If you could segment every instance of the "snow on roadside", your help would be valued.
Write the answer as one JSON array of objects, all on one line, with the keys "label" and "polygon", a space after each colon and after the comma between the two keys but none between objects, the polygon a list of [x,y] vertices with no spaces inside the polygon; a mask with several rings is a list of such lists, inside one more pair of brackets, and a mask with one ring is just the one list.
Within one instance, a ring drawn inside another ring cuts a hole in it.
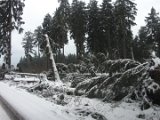
[{"label": "snow on roadside", "polygon": [[[17,89],[16,86],[11,86],[9,87],[8,83],[6,83],[0,82],[0,95],[4,95],[2,96],[7,99],[7,101],[11,104],[24,116],[29,120],[43,120],[45,119],[50,120],[50,118],[53,120],[53,119],[60,120],[139,120],[143,119],[148,120],[159,120],[160,116],[159,117],[160,112],[160,108],[155,106],[149,109],[142,111],[140,109],[138,105],[140,104],[136,103],[128,103],[124,102],[110,103],[105,103],[97,99],[90,99],[83,96],[65,95],[65,99],[69,99],[66,105],[58,105],[53,102],[46,101],[43,97],[41,98],[31,94],[27,92],[22,89]],[[59,86],[60,88],[61,84],[56,83],[53,83],[52,85]],[[105,119],[100,119],[103,117]]]},{"label": "snow on roadside", "polygon": [[[147,110],[142,111],[139,107],[138,105],[140,104],[136,103],[128,103],[124,102],[110,103],[106,103],[99,101],[101,100],[95,99],[91,99],[83,97],[84,98],[76,99],[79,97],[75,97],[67,106],[68,106],[70,111],[74,111],[75,113],[79,111],[80,113],[84,113],[80,111],[88,111],[92,113],[98,113],[104,116],[108,119],[106,120],[140,120],[143,118],[137,118],[143,116],[145,118],[143,119],[149,120],[153,119],[154,120],[159,120],[160,118],[160,108],[158,107],[151,108]],[[84,118],[83,119],[87,120],[90,118]],[[98,118],[97,120],[99,120]]]},{"label": "snow on roadside", "polygon": [[[0,94],[8,103],[10,105],[21,115],[27,120],[55,120],[75,120],[71,117],[66,115],[68,114],[64,112],[63,112],[62,107],[57,105],[53,105],[52,103],[45,100],[36,96],[26,92],[23,90],[18,90],[13,87],[9,87],[7,84],[0,82]],[[62,115],[63,114],[63,117]]]},{"label": "snow on roadside", "polygon": [[1,100],[0,103],[0,120],[11,120],[11,118],[10,118],[2,105]]}]

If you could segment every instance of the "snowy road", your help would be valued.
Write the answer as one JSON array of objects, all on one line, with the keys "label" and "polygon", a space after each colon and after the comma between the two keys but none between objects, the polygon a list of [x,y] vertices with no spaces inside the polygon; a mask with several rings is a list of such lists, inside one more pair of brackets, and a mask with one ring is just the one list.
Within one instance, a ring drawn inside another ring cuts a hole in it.
[{"label": "snowy road", "polygon": [[[65,106],[59,105],[49,101],[45,100],[45,98],[36,96],[36,95],[29,93],[23,89],[18,88],[11,84],[8,84],[4,82],[0,82],[0,120],[13,120],[25,120],[142,120],[142,118],[139,118],[141,115],[145,117],[144,119],[147,120],[160,120],[160,108],[155,106],[149,109],[141,111],[139,107],[139,103],[128,103],[121,101],[122,102],[112,103],[105,103],[97,99],[91,99],[81,96],[69,96],[72,97]],[[16,119],[10,115],[9,116],[7,114],[5,110],[9,110],[3,108],[2,109],[3,105],[1,102],[2,99],[3,103],[7,104],[10,111],[9,113],[14,113],[16,118]],[[103,118],[105,119],[98,119],[100,118],[104,117]],[[12,119],[8,117],[11,116]]]},{"label": "snowy road", "polygon": [[[74,119],[67,115],[66,114],[66,113],[62,111],[61,106],[58,106],[51,103],[43,99],[31,94],[26,92],[23,90],[18,90],[14,88],[10,87],[9,86],[5,84],[0,82],[0,95],[6,102],[6,103],[11,110],[16,116],[18,119],[23,120],[74,120]],[[5,119],[0,119],[1,120],[5,120]],[[7,118],[6,120],[9,120]],[[61,115],[63,114],[64,116]],[[4,115],[4,112],[3,113]]]},{"label": "snowy road", "polygon": [[0,99],[0,120],[12,120],[7,113],[7,112],[4,107],[4,106],[1,101]]}]

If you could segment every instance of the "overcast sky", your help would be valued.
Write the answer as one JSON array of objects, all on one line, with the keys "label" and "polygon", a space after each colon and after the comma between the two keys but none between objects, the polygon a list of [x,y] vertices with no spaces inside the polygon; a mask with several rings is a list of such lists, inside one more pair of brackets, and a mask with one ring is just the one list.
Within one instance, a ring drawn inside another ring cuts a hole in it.
[{"label": "overcast sky", "polygon": [[[44,16],[48,13],[49,13],[52,15],[57,7],[59,6],[58,2],[57,1],[59,0],[25,0],[25,6],[24,10],[23,19],[25,22],[25,23],[23,26],[24,30],[23,34],[21,34],[19,35],[15,30],[12,34],[12,64],[15,65],[19,62],[21,56],[24,56],[24,50],[22,47],[22,39],[26,31],[31,31],[33,32],[36,27],[40,25],[43,21]],[[137,5],[137,10],[138,8],[136,19],[137,26],[136,26],[132,29],[135,35],[140,27],[141,26],[145,25],[144,18],[147,16],[153,6],[155,8],[157,12],[160,12],[160,0],[135,0],[135,2]],[[75,47],[72,40],[71,40],[67,46],[65,48],[65,54],[71,53],[75,53]],[[87,2],[90,0],[84,0],[83,1]],[[100,2],[103,0],[98,0],[100,4]],[[73,0],[69,0],[70,2]]]}]

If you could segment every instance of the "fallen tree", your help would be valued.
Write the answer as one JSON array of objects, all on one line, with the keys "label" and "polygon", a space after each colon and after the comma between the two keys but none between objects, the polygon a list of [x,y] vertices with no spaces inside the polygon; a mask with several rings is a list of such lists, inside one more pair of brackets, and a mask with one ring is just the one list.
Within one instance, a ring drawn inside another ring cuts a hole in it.
[{"label": "fallen tree", "polygon": [[109,68],[107,72],[111,74],[107,75],[101,75],[97,77],[90,78],[83,81],[78,84],[75,90],[75,95],[85,95],[90,98],[100,98],[104,100],[102,101],[109,101],[107,102],[116,101],[120,101],[126,98],[130,98],[133,100],[138,100],[142,101],[142,109],[146,109],[147,108],[153,104],[157,104],[160,105],[160,89],[159,78],[160,68],[158,64],[157,66],[157,61],[153,59],[151,63],[149,62],[141,64],[138,62],[131,60],[117,60],[113,61],[109,60],[104,63],[108,66],[105,68]]}]

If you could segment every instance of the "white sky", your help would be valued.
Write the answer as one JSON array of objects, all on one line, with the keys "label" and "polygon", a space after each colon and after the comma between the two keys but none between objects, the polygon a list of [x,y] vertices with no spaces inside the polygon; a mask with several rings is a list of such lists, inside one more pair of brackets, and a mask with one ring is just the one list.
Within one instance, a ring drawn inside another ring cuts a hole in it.
[{"label": "white sky", "polygon": [[[24,32],[21,34],[19,35],[15,30],[12,34],[12,64],[15,65],[19,62],[21,56],[24,56],[24,50],[22,47],[22,39],[26,31],[31,31],[33,32],[36,27],[40,25],[43,21],[44,17],[47,13],[53,14],[55,10],[59,5],[57,1],[59,0],[25,0],[25,4],[24,13],[22,17],[25,22],[25,23],[22,27],[24,28]],[[145,24],[144,20],[147,15],[148,17],[148,14],[153,6],[156,10],[158,12],[160,12],[160,0],[135,0],[135,3],[137,3],[137,10],[138,8],[136,20],[137,26],[136,25],[133,29],[133,31],[135,35],[140,27],[141,26],[145,25]],[[70,40],[68,45],[65,48],[65,54],[71,53],[75,53],[75,48],[73,40]],[[83,1],[87,2],[90,0],[84,0]],[[103,0],[97,0],[100,2]],[[73,0],[69,0],[70,2]],[[116,0],[112,0],[114,1]]]}]

